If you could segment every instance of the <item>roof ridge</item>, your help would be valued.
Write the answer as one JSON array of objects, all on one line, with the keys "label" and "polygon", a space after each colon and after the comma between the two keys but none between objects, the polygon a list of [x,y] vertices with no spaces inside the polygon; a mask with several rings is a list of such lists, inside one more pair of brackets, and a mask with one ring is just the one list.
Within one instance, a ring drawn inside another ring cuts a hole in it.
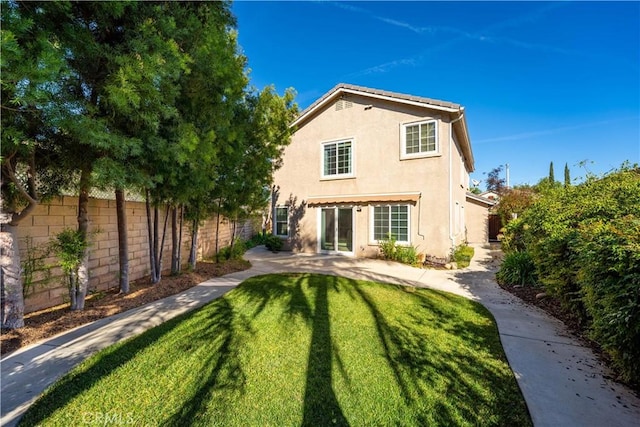
[{"label": "roof ridge", "polygon": [[299,114],[300,118],[330,97],[336,92],[340,90],[350,90],[373,95],[384,96],[397,99],[422,103],[442,107],[456,109],[460,109],[463,107],[459,104],[436,99],[396,92],[366,87],[342,82],[337,84],[310,105]]}]

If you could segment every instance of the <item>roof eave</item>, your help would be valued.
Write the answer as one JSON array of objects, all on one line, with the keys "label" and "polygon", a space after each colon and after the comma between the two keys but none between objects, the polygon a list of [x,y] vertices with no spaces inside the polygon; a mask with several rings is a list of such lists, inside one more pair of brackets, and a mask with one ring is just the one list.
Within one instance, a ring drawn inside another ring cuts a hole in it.
[{"label": "roof eave", "polygon": [[350,87],[343,84],[339,84],[313,104],[302,112],[301,115],[289,126],[294,127],[305,121],[308,117],[312,116],[319,110],[323,108],[335,98],[342,94],[350,94],[409,105],[432,109],[449,113],[459,112],[460,106],[455,105],[449,106],[426,102],[415,99],[406,99],[401,98],[402,94],[396,94],[397,96],[383,94],[362,90],[356,87]]}]

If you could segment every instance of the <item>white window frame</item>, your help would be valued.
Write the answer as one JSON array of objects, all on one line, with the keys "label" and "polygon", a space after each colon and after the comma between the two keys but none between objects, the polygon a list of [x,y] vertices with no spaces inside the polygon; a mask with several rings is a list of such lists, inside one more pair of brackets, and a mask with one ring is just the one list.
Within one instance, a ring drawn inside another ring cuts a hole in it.
[{"label": "white window frame", "polygon": [[[345,138],[341,139],[323,142],[321,143],[320,156],[321,179],[325,180],[342,179],[355,177],[355,138]],[[346,143],[350,143],[350,156],[349,160],[350,172],[346,173],[325,174],[325,150],[327,146],[333,145],[337,146]]]},{"label": "white window frame", "polygon": [[[395,204],[391,203],[389,204],[384,204],[372,205],[370,208],[370,244],[377,245],[379,244],[379,240],[375,238],[375,208],[387,207],[389,208],[398,206],[407,208],[407,240],[397,240],[396,243],[402,245],[407,245],[407,246],[411,244],[411,204]],[[388,230],[390,230],[391,226],[391,219],[389,218]]]},{"label": "white window frame", "polygon": [[[273,218],[273,234],[278,237],[282,237],[285,238],[289,237],[290,224],[289,223],[289,206],[285,205],[278,205],[274,207]],[[278,209],[286,209],[287,215],[286,223],[286,227],[287,233],[285,234],[279,234],[278,231],[279,229],[278,224],[284,223],[282,221],[278,221],[278,217],[277,215]]]},{"label": "white window frame", "polygon": [[[434,119],[425,120],[403,123],[400,126],[400,134],[401,146],[400,159],[409,159],[431,157],[440,155],[439,131],[438,126],[438,120]],[[407,153],[407,140],[406,136],[407,128],[414,126],[418,126],[419,132],[422,124],[427,124],[432,123],[434,127],[435,149],[427,151],[420,151],[416,153]]]}]

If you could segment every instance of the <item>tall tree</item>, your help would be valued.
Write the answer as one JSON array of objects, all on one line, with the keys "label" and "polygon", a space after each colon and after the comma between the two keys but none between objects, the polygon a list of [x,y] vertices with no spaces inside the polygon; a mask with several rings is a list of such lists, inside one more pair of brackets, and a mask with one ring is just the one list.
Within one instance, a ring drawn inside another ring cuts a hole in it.
[{"label": "tall tree", "polygon": [[57,193],[70,177],[65,169],[60,167],[60,154],[56,141],[61,134],[59,125],[67,110],[60,98],[60,87],[54,83],[66,74],[63,51],[55,41],[55,36],[37,25],[23,13],[15,2],[2,4],[0,34],[2,54],[0,58],[1,113],[2,139],[0,144],[1,152],[1,192],[2,214],[0,220],[0,248],[2,255],[0,270],[1,296],[1,322],[3,328],[18,328],[24,325],[24,305],[20,255],[18,247],[17,227],[41,201]]},{"label": "tall tree", "polygon": [[565,187],[569,187],[571,184],[570,171],[567,163],[565,163],[564,172],[564,185]]},{"label": "tall tree", "polygon": [[550,184],[554,184],[555,183],[554,168],[552,160],[550,163],[549,170],[549,174],[548,179]]},{"label": "tall tree", "polygon": [[[129,183],[127,178],[109,182],[97,182],[100,178],[112,180],[117,177],[130,177],[134,168],[126,168],[132,159],[141,155],[142,141],[157,134],[159,121],[175,114],[174,101],[176,93],[175,82],[185,67],[187,55],[180,51],[172,37],[176,30],[173,18],[167,12],[168,5],[163,3],[129,2],[58,2],[52,3],[20,4],[39,25],[58,35],[58,41],[67,53],[66,60],[73,72],[61,83],[68,104],[73,106],[75,117],[64,125],[67,135],[67,165],[77,168],[81,177],[79,190],[78,229],[86,236],[89,220],[86,214],[89,190],[95,183],[123,188]],[[81,279],[77,309],[82,309],[88,281],[88,274]],[[88,250],[81,271],[87,270]],[[127,230],[120,225],[119,231],[124,234]]]},{"label": "tall tree", "polygon": [[[169,8],[179,30],[175,37],[176,44],[189,56],[188,71],[182,74],[177,82],[178,92],[175,105],[177,114],[173,117],[161,121],[159,138],[144,142],[149,146],[142,168],[148,174],[151,184],[148,188],[152,206],[167,203],[173,206],[186,206],[189,219],[193,221],[195,235],[202,212],[211,201],[210,196],[219,173],[217,168],[224,162],[220,159],[235,151],[238,144],[238,120],[233,116],[236,105],[242,101],[244,89],[248,81],[245,72],[246,58],[239,53],[234,25],[235,21],[226,2],[205,2],[201,3],[170,3]],[[172,270],[177,271],[181,263],[180,256],[181,228],[177,220],[172,222]],[[156,272],[154,282],[161,280],[161,256],[152,248],[156,266],[151,268]],[[161,237],[153,237],[157,242]]]},{"label": "tall tree", "polygon": [[487,173],[486,184],[487,191],[494,192],[498,194],[502,194],[506,189],[506,179],[500,176],[504,167],[501,165]]}]

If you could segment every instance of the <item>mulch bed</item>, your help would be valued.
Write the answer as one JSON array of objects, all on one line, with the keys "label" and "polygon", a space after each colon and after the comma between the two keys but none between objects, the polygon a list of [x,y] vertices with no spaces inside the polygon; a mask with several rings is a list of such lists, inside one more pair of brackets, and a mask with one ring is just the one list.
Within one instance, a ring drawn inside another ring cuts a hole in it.
[{"label": "mulch bed", "polygon": [[250,262],[243,260],[232,260],[219,263],[201,261],[197,265],[196,270],[175,276],[170,276],[168,271],[164,272],[161,282],[155,285],[151,284],[149,276],[130,283],[130,292],[126,294],[120,294],[117,284],[112,288],[106,291],[98,292],[88,297],[85,303],[85,309],[81,311],[69,311],[69,304],[61,305],[25,315],[25,327],[13,330],[3,330],[0,339],[0,354],[4,355],[20,348],[90,322],[128,310],[181,292],[211,278],[221,276],[250,268]]}]

